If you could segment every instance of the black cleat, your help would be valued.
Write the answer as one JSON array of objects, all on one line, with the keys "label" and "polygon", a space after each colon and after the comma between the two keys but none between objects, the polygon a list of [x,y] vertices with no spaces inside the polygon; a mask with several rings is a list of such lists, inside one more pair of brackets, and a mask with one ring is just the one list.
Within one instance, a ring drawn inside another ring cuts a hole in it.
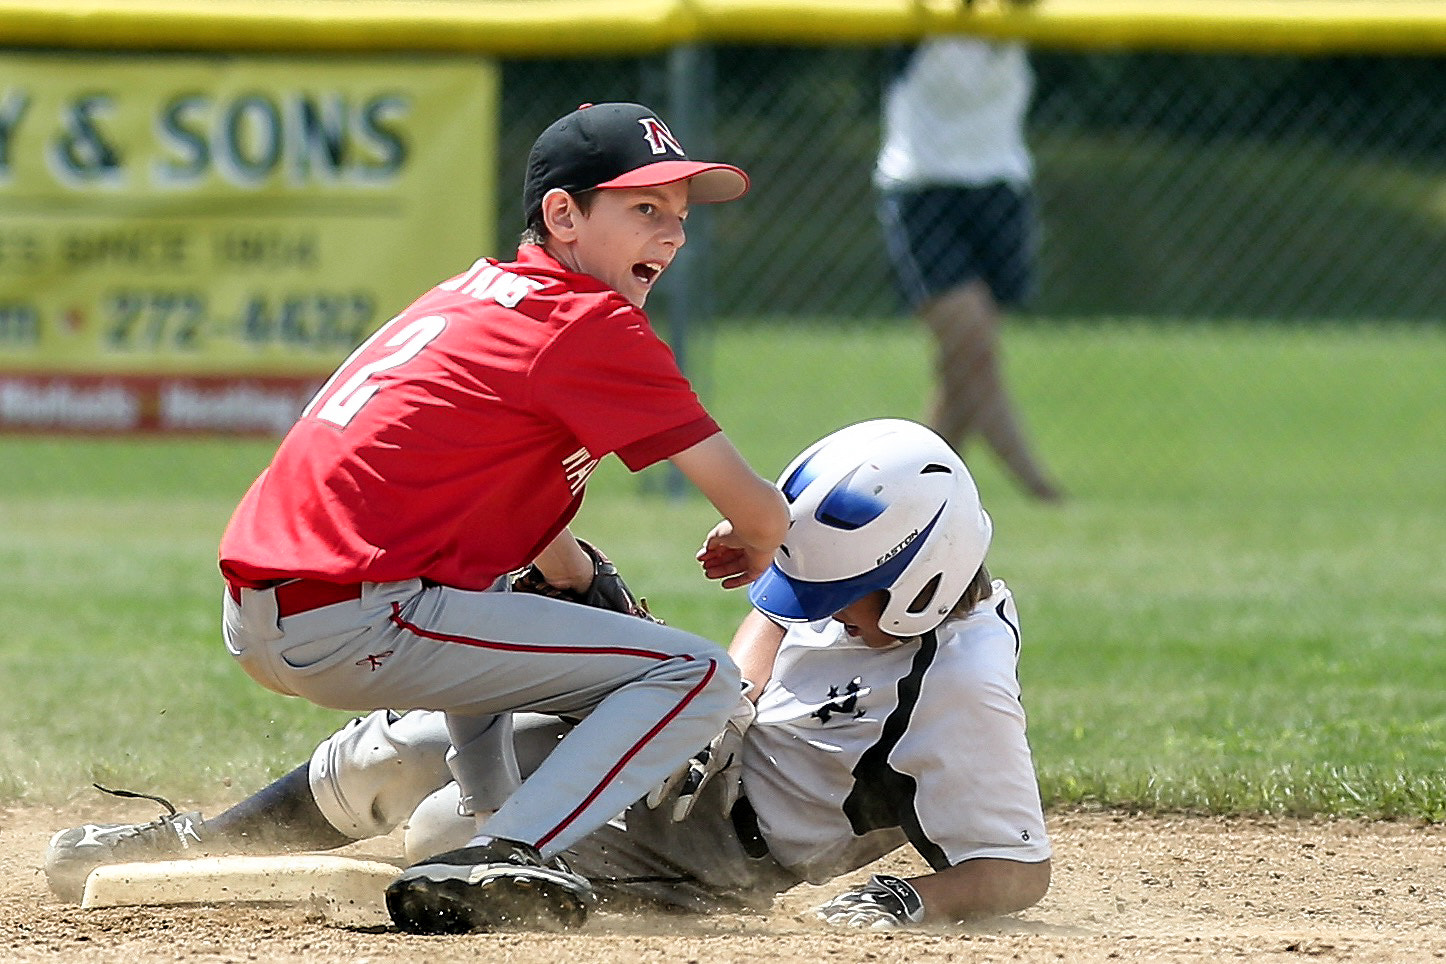
[{"label": "black cleat", "polygon": [[545,862],[533,846],[509,840],[495,839],[490,843],[441,853],[409,867],[386,889],[386,904],[391,918],[402,931],[421,934],[452,934],[506,930],[559,931],[581,927],[596,897],[588,880],[573,872],[559,857]]}]

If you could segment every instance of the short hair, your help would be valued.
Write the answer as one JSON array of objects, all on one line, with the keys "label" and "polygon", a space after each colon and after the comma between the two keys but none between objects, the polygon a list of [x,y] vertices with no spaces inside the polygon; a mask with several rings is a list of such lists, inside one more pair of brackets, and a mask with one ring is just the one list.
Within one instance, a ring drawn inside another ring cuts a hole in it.
[{"label": "short hair", "polygon": [[993,591],[993,580],[985,565],[981,565],[973,579],[951,611],[950,618],[957,618],[967,614],[980,602],[989,597]]},{"label": "short hair", "polygon": [[[966,615],[977,605],[993,593],[993,580],[985,565],[981,564],[964,592],[951,609],[946,619],[960,618]],[[937,579],[936,577],[921,593],[919,598],[915,600],[914,607],[924,605],[925,595],[932,592]]]},{"label": "short hair", "polygon": [[[524,244],[544,245],[552,236],[546,226],[542,212],[540,210],[526,226],[519,240],[519,245]],[[590,213],[597,196],[602,189],[593,188],[574,193],[567,192],[582,213],[586,215]]]}]

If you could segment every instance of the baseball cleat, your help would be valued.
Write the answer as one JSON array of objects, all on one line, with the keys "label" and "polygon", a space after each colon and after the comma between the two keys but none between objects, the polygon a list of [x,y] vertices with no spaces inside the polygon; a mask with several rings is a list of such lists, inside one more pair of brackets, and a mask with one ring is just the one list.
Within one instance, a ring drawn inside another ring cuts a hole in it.
[{"label": "baseball cleat", "polygon": [[51,891],[64,900],[80,904],[90,872],[100,866],[120,863],[166,859],[181,855],[196,855],[201,852],[204,840],[201,813],[176,813],[173,807],[171,813],[145,824],[89,824],[60,831],[53,835],[45,851],[44,868]]},{"label": "baseball cleat", "polygon": [[403,931],[421,934],[452,934],[506,930],[558,931],[580,927],[596,897],[588,880],[573,872],[559,857],[545,862],[535,848],[523,843],[496,838],[489,843],[445,852],[408,867],[386,890],[386,904],[392,920]]}]

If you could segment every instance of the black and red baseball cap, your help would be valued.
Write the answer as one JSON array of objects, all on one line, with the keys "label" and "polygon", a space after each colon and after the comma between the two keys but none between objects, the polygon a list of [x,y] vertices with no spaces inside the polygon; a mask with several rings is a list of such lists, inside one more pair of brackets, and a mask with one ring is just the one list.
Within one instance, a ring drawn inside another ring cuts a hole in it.
[{"label": "black and red baseball cap", "polygon": [[658,186],[688,180],[690,203],[711,203],[735,200],[747,193],[750,180],[743,170],[728,164],[690,160],[665,123],[650,108],[634,103],[587,104],[551,124],[535,141],[528,158],[523,197],[526,223],[530,224],[541,209],[543,197],[554,188],[574,193],[597,188],[633,188]]}]

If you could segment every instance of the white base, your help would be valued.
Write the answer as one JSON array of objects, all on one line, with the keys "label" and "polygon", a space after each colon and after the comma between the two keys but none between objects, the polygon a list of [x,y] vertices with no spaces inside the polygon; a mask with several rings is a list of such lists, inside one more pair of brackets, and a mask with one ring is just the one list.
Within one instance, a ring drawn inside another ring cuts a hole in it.
[{"label": "white base", "polygon": [[384,901],[385,887],[400,874],[397,866],[381,861],[311,854],[279,856],[229,856],[103,866],[92,871],[85,885],[82,908],[126,906],[243,903],[311,904],[330,922],[358,925],[385,923],[388,919]]}]

